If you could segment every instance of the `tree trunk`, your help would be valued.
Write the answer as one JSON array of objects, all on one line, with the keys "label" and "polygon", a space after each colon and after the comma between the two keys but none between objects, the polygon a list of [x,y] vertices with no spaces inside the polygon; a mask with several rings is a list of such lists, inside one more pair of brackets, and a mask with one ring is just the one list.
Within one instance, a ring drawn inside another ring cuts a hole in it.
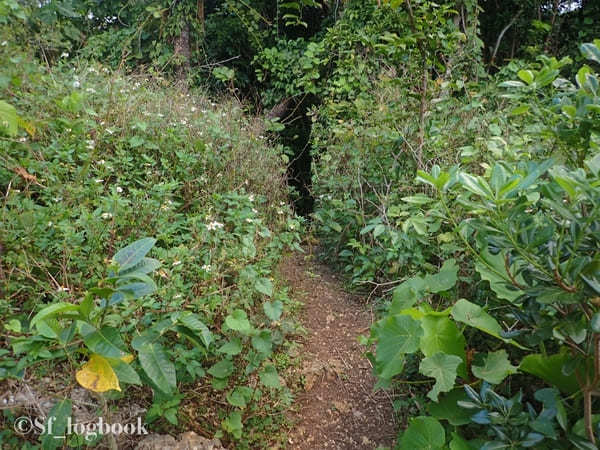
[{"label": "tree trunk", "polygon": [[197,0],[197,20],[199,21],[201,30],[204,34],[205,20],[205,0]]},{"label": "tree trunk", "polygon": [[176,39],[174,51],[175,59],[177,65],[176,74],[178,80],[182,82],[185,81],[189,73],[190,65],[190,58],[191,54],[190,49],[190,31],[188,22],[184,22],[180,36]]}]

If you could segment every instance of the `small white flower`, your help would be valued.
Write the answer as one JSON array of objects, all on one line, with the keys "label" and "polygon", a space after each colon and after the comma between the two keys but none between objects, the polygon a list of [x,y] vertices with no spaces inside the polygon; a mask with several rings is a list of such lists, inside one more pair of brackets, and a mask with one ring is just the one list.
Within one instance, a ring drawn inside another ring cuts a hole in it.
[{"label": "small white flower", "polygon": [[172,263],[172,267],[175,267],[181,264],[182,262],[178,260],[176,260]]},{"label": "small white flower", "polygon": [[122,187],[118,186],[116,188],[116,192],[118,193],[122,193],[123,191]]},{"label": "small white flower", "polygon": [[105,164],[105,160],[103,159],[102,159],[98,161],[98,164],[103,165]]},{"label": "small white flower", "polygon": [[284,214],[284,211],[280,209],[278,209],[277,212],[277,214],[282,215]]},{"label": "small white flower", "polygon": [[281,201],[280,201],[279,205],[282,206],[286,205],[285,204],[285,202]]},{"label": "small white flower", "polygon": [[2,46],[6,46],[8,43],[6,40],[2,42],[1,45]]},{"label": "small white flower", "polygon": [[252,194],[247,198],[252,202],[253,202],[255,198],[253,194]]},{"label": "small white flower", "polygon": [[109,219],[113,217],[114,216],[110,213],[106,212],[107,213],[102,213],[101,217],[104,219]]},{"label": "small white flower", "polygon": [[94,89],[90,87],[91,88],[86,88],[86,92],[94,94],[95,93],[96,93],[95,89]]},{"label": "small white flower", "polygon": [[27,142],[27,138],[25,137],[23,137],[18,140],[22,143],[23,143]]},{"label": "small white flower", "polygon": [[89,69],[88,67],[88,73],[98,73],[98,72],[94,67],[90,67]]},{"label": "small white flower", "polygon": [[76,79],[73,83],[73,87],[75,88],[79,88],[81,85],[79,81],[77,80]]},{"label": "small white flower", "polygon": [[96,179],[95,182],[98,183],[102,183],[105,181],[102,179]]},{"label": "small white flower", "polygon": [[108,73],[109,71],[110,70],[106,67],[105,67],[101,70],[105,73]]},{"label": "small white flower", "polygon": [[69,291],[69,288],[60,286],[57,289],[58,292],[65,292]]},{"label": "small white flower", "polygon": [[249,218],[247,218],[244,220],[248,223],[253,223],[253,219]]},{"label": "small white flower", "polygon": [[173,295],[173,299],[177,299],[182,298],[182,294],[178,294],[174,296]]},{"label": "small white flower", "polygon": [[213,221],[207,225],[207,230],[210,231],[214,230],[218,228],[223,228],[224,226],[223,224],[216,221]]},{"label": "small white flower", "polygon": [[258,212],[255,208],[252,208],[252,212],[255,214],[259,213]]},{"label": "small white flower", "polygon": [[292,230],[296,229],[295,228],[295,225],[292,223],[289,224],[289,229]]},{"label": "small white flower", "polygon": [[93,140],[86,140],[86,147],[91,150],[92,149],[94,149],[95,145],[95,141]]},{"label": "small white flower", "polygon": [[210,272],[212,270],[210,265],[209,265],[206,264],[201,267],[203,271]]},{"label": "small white flower", "polygon": [[52,227],[53,226],[53,222],[51,221],[50,220],[47,224],[48,227]]},{"label": "small white flower", "polygon": [[69,53],[68,52],[65,52],[61,53],[60,57],[63,58],[67,58],[69,57]]},{"label": "small white flower", "polygon": [[114,133],[114,131],[109,128],[107,128],[106,131],[109,135],[113,135]]},{"label": "small white flower", "polygon": [[192,112],[196,112],[197,108],[194,106],[192,106],[191,109]]}]

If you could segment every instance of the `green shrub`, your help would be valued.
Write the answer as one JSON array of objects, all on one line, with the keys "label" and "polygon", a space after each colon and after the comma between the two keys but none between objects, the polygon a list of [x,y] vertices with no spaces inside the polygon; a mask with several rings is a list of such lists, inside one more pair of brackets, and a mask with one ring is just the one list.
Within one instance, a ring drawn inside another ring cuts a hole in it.
[{"label": "green shrub", "polygon": [[[122,393],[111,390],[108,397],[117,407],[134,396],[149,409],[147,419],[159,431],[167,422],[184,428],[190,410],[214,410],[200,419],[201,426],[244,447],[277,440],[277,421],[259,419],[289,403],[289,390],[280,384],[272,358],[286,346],[285,336],[296,329],[288,314],[291,304],[274,273],[283,250],[297,248],[301,224],[292,214],[286,200],[285,167],[280,148],[265,139],[262,121],[244,116],[242,104],[231,102],[214,103],[200,92],[182,93],[162,79],[126,76],[100,65],[71,66],[63,62],[49,72],[11,45],[0,48],[3,71],[0,110],[0,142],[0,187],[2,194],[0,253],[0,316],[2,325],[0,378],[39,377],[50,369],[64,372],[64,383],[48,390],[72,388],[76,371],[94,372],[113,351],[93,343],[90,336],[109,333],[120,352],[137,357],[116,370]],[[147,270],[122,273],[108,266],[110,256],[123,267],[120,248],[149,235],[155,242]],[[122,278],[137,278],[135,289],[123,288],[124,297],[114,298],[116,288],[124,285],[110,271]],[[198,384],[213,393],[202,401],[191,395],[179,396]],[[146,274],[154,269],[156,287]],[[143,390],[124,388],[141,382]]]}]

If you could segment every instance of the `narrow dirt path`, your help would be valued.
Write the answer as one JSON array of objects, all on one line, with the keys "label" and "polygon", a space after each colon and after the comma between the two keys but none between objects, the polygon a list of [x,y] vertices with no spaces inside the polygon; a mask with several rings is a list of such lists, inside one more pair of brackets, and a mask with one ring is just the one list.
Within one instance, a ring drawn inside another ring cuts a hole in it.
[{"label": "narrow dirt path", "polygon": [[374,378],[371,372],[370,362],[363,356],[364,348],[356,342],[359,335],[367,333],[372,321],[371,315],[357,297],[346,292],[334,273],[325,266],[306,261],[305,255],[297,254],[290,256],[280,270],[291,286],[291,295],[305,304],[301,321],[308,333],[303,343],[303,361],[304,391],[299,394],[296,400],[296,411],[290,414],[290,418],[295,424],[289,438],[289,448],[306,450],[327,449],[373,449],[392,446],[396,431],[390,397],[384,392],[373,393]]}]

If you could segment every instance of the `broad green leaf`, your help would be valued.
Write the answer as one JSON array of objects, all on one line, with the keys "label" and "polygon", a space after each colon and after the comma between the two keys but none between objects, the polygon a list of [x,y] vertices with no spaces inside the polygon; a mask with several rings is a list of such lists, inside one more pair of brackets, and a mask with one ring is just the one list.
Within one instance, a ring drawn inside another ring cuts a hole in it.
[{"label": "broad green leaf", "polygon": [[264,355],[269,355],[272,351],[272,341],[271,332],[268,330],[262,330],[259,334],[252,336],[251,343],[252,341],[252,345],[257,352]]},{"label": "broad green leaf", "polygon": [[280,300],[276,300],[272,302],[267,301],[263,303],[263,309],[267,317],[272,321],[278,321],[282,315],[283,309],[283,304]]},{"label": "broad green leaf", "polygon": [[419,205],[422,205],[430,203],[434,200],[433,199],[423,194],[417,194],[417,195],[405,197],[401,198],[401,200],[407,203]]},{"label": "broad green leaf", "polygon": [[5,129],[7,134],[10,136],[14,136],[17,135],[18,131],[19,118],[15,108],[11,105],[1,100],[0,101],[0,130]]},{"label": "broad green leaf", "polygon": [[278,374],[276,368],[272,365],[268,365],[263,368],[263,370],[259,372],[259,377],[261,382],[264,386],[273,388],[277,388],[281,386]]},{"label": "broad green leaf", "polygon": [[451,425],[458,426],[467,424],[471,422],[472,411],[460,407],[457,403],[459,401],[467,401],[468,398],[463,387],[453,389],[447,393],[441,394],[438,402],[427,402],[427,409],[429,414],[439,420],[447,420]]},{"label": "broad green leaf", "polygon": [[413,353],[418,350],[423,332],[420,322],[406,315],[393,315],[382,320],[377,328],[378,332],[378,342],[376,350],[376,360],[381,363],[381,368],[380,377],[389,379],[401,372],[403,367],[404,355],[408,353]]},{"label": "broad green leaf", "polygon": [[118,251],[113,257],[113,261],[119,264],[119,271],[124,272],[140,263],[147,253],[152,249],[156,242],[156,239],[152,238],[143,238],[133,243]]},{"label": "broad green leaf", "polygon": [[243,425],[241,419],[241,413],[238,411],[232,411],[226,419],[222,423],[222,428],[227,432],[234,436],[237,440],[241,438],[243,429]]},{"label": "broad green leaf", "polygon": [[549,356],[545,356],[541,354],[529,354],[520,362],[519,370],[536,376],[542,379],[551,385],[556,387],[564,393],[571,394],[579,390],[578,384],[574,376],[567,376],[563,374],[562,367],[572,358],[566,351]]},{"label": "broad green leaf", "polygon": [[529,105],[520,105],[520,106],[513,109],[510,113],[512,115],[521,115],[526,113],[529,111],[530,107]]},{"label": "broad green leaf", "polygon": [[485,199],[491,199],[493,195],[492,191],[483,178],[474,176],[464,172],[461,172],[458,177],[460,184],[468,190],[480,196]]},{"label": "broad green leaf", "polygon": [[227,394],[227,401],[233,406],[241,408],[245,408],[252,398],[253,390],[246,386],[238,386],[231,392]]},{"label": "broad green leaf", "polygon": [[199,319],[197,315],[192,313],[181,315],[178,319],[183,325],[195,332],[200,334],[202,341],[206,348],[208,348],[212,342],[213,338],[212,334],[206,325],[201,321]]},{"label": "broad green leaf", "polygon": [[232,360],[227,359],[223,359],[225,360],[220,361],[212,366],[212,367],[208,369],[208,373],[216,378],[221,378],[221,379],[229,377],[233,372],[234,368]]},{"label": "broad green leaf", "polygon": [[517,74],[518,77],[527,84],[530,85],[534,80],[534,75],[532,71],[530,70],[520,70]]},{"label": "broad green leaf", "polygon": [[594,156],[586,160],[585,163],[586,167],[591,171],[594,176],[598,176],[600,172],[600,153],[599,153]]},{"label": "broad green leaf", "polygon": [[161,267],[161,262],[157,260],[152,258],[145,257],[135,265],[131,266],[124,270],[123,269],[119,270],[118,275],[121,276],[133,273],[147,274],[152,272]]},{"label": "broad green leaf", "polygon": [[453,432],[451,436],[452,436],[451,440],[449,444],[449,450],[474,450],[478,448],[478,447],[473,446],[467,441],[455,432]]},{"label": "broad green leaf", "polygon": [[82,326],[81,331],[83,335],[84,342],[89,349],[93,352],[109,358],[120,358],[127,355],[127,352],[122,349],[126,347],[118,331],[114,327],[105,326],[98,330],[88,325],[89,326]]},{"label": "broad green leaf", "polygon": [[445,261],[440,270],[437,274],[427,275],[424,279],[424,285],[429,292],[436,293],[447,291],[456,285],[458,271],[459,269],[454,259],[450,259]]},{"label": "broad green leaf", "polygon": [[[486,249],[479,254],[487,263],[487,265],[477,258],[475,262],[475,267],[481,278],[489,282],[491,288],[496,294],[500,298],[513,302],[518,298],[523,295],[523,291],[513,286],[509,281],[505,266],[504,259],[501,253],[493,255]],[[515,278],[518,283],[525,284],[522,277],[519,273]]]},{"label": "broad green leaf", "polygon": [[59,302],[46,307],[36,314],[33,318],[30,323],[30,327],[34,326],[39,322],[45,319],[58,315],[68,313],[77,313],[79,310],[79,305],[63,302]]},{"label": "broad green leaf", "polygon": [[[457,327],[455,323],[447,317],[430,315],[425,315],[421,320],[421,325],[423,329],[424,333],[420,340],[420,348],[424,355],[428,357],[440,352],[457,356],[464,362],[466,359],[466,355],[465,351],[466,341],[462,333]],[[460,376],[466,376],[465,364],[461,364],[459,370]]]},{"label": "broad green leaf", "polygon": [[585,43],[580,46],[581,53],[584,57],[595,62],[600,64],[600,48],[594,43]]},{"label": "broad green leaf", "polygon": [[440,450],[444,448],[446,440],[445,430],[441,424],[435,418],[420,416],[411,420],[409,426],[402,435],[399,448],[410,450]]},{"label": "broad green leaf", "polygon": [[112,390],[122,391],[121,390],[117,376],[107,359],[100,355],[96,354],[92,354],[88,362],[85,363],[76,373],[76,379],[81,386],[94,392],[100,393]]},{"label": "broad green leaf", "polygon": [[426,289],[426,284],[424,279],[418,276],[409,279],[396,287],[393,292],[392,303],[390,309],[390,314],[396,314],[404,310],[413,306],[421,297],[425,295]]},{"label": "broad green leaf", "polygon": [[115,359],[107,358],[117,377],[120,383],[138,385],[142,384],[139,376],[137,372],[127,363],[119,359]]},{"label": "broad green leaf", "polygon": [[500,350],[495,352],[489,352],[484,359],[484,365],[480,366],[472,365],[472,371],[475,376],[492,384],[499,384],[509,375],[516,373],[518,367],[512,365],[509,360],[507,352],[504,350]]},{"label": "broad green leaf", "polygon": [[443,392],[447,392],[453,389],[457,374],[458,367],[463,361],[460,357],[443,353],[437,353],[434,355],[423,359],[420,364],[419,371],[421,374],[435,378],[436,382],[432,389],[426,396],[437,402],[439,393]]},{"label": "broad green leaf", "polygon": [[502,328],[494,318],[486,312],[483,308],[464,299],[459,299],[452,308],[452,316],[456,321],[464,323],[499,339],[523,349],[524,347],[513,341],[512,340],[501,337]]},{"label": "broad green leaf", "polygon": [[163,392],[167,394],[171,394],[177,389],[176,378],[176,373],[174,364],[170,360],[165,350],[159,343],[147,343],[141,347],[138,353],[138,358],[143,369],[146,374],[155,385]]},{"label": "broad green leaf", "polygon": [[255,288],[258,292],[268,296],[272,296],[273,292],[273,286],[271,281],[267,278],[258,278],[255,283]]},{"label": "broad green leaf", "polygon": [[[68,423],[68,419],[72,416],[72,403],[70,399],[63,399],[54,405],[48,414],[48,416],[45,421],[44,433],[41,435],[42,447],[43,450],[54,450],[58,448],[62,448],[64,444],[64,438]],[[48,426],[51,422],[52,426]]]},{"label": "broad green leaf", "polygon": [[132,282],[134,283],[129,283],[118,286],[117,291],[110,300],[109,305],[113,305],[119,302],[115,302],[116,296],[121,293],[126,299],[133,300],[154,293],[156,289],[156,285],[152,282],[151,284],[144,282]]},{"label": "broad green leaf", "polygon": [[139,147],[140,146],[144,143],[144,139],[142,137],[138,136],[132,136],[129,140],[129,145],[133,148]]},{"label": "broad green leaf", "polygon": [[242,350],[242,346],[241,339],[237,338],[234,338],[229,341],[217,349],[218,353],[223,353],[232,356],[239,354]]},{"label": "broad green leaf", "polygon": [[252,327],[248,319],[246,312],[240,309],[235,309],[231,314],[226,317],[225,322],[227,326],[231,329],[239,332],[243,334],[250,334],[252,331]]}]

